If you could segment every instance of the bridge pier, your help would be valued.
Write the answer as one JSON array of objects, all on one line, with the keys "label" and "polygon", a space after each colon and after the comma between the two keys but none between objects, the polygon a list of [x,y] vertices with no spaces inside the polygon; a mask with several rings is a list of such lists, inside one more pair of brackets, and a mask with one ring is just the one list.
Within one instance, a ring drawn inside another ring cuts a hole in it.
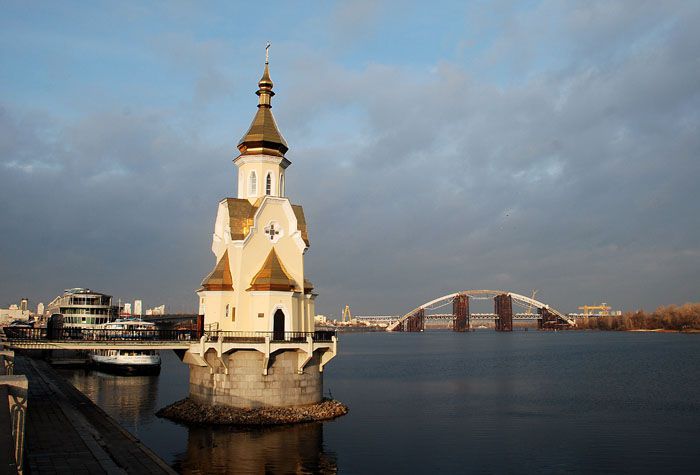
[{"label": "bridge pier", "polygon": [[513,321],[512,298],[509,294],[500,294],[494,297],[494,301],[495,313],[499,316],[495,323],[495,327],[496,331],[505,331],[509,332],[513,330]]},{"label": "bridge pier", "polygon": [[542,308],[537,310],[541,317],[538,321],[538,329],[556,329],[563,325],[561,325],[557,316],[546,308]]},{"label": "bridge pier", "polygon": [[469,297],[464,294],[458,294],[453,301],[453,331],[458,332],[465,332],[469,331],[470,327]]},{"label": "bridge pier", "polygon": [[424,331],[425,327],[425,312],[422,308],[417,310],[409,316],[394,329],[394,331],[417,332]]}]

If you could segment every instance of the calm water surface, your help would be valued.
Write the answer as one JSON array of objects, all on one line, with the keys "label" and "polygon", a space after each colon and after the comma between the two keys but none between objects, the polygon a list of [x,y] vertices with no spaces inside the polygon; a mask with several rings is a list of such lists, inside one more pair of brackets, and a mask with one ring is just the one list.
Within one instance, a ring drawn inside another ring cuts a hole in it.
[{"label": "calm water surface", "polygon": [[153,416],[156,410],[187,395],[188,369],[172,352],[163,352],[163,371],[157,377],[121,377],[81,370],[64,372],[69,380],[179,471],[187,473],[378,473],[553,472],[700,473],[700,335],[598,332],[504,332],[482,331],[473,333],[427,332],[420,334],[369,333],[341,335],[341,355],[330,363],[325,372],[325,390],[349,405],[351,413],[335,421],[269,430],[246,431],[229,429],[187,428]]}]

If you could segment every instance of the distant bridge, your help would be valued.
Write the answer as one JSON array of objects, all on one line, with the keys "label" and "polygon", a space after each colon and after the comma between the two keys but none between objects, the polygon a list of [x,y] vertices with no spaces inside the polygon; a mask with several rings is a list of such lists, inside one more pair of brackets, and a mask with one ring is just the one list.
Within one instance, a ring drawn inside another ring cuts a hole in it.
[{"label": "distant bridge", "polygon": [[[457,332],[470,331],[470,320],[490,320],[495,322],[496,331],[512,331],[514,320],[536,320],[540,329],[550,329],[567,328],[576,326],[575,319],[556,310],[543,302],[512,292],[497,290],[466,290],[443,296],[428,302],[410,311],[387,327],[387,331],[400,331],[415,332],[425,330],[425,321],[431,319],[452,321],[452,329]],[[469,308],[470,299],[477,300],[494,300],[494,313],[470,313]],[[452,313],[426,313],[433,310],[447,307],[452,304]],[[514,314],[513,304],[525,311]]]}]

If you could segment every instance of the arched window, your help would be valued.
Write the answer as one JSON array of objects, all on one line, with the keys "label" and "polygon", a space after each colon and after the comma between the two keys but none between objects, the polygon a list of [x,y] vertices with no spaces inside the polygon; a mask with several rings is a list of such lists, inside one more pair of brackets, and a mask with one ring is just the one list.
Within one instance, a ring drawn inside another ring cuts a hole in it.
[{"label": "arched window", "polygon": [[279,195],[282,197],[284,197],[285,192],[284,185],[285,187],[284,175],[282,174],[280,174],[280,184]]},{"label": "arched window", "polygon": [[272,191],[272,180],[271,173],[268,173],[266,177],[265,191],[266,195],[271,195]]},{"label": "arched window", "polygon": [[249,196],[253,196],[257,194],[257,176],[255,171],[251,171],[249,178]]}]

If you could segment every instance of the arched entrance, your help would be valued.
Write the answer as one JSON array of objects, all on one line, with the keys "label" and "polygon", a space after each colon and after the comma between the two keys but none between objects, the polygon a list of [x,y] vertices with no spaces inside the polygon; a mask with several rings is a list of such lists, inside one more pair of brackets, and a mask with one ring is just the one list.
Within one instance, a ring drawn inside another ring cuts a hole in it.
[{"label": "arched entrance", "polygon": [[284,313],[281,309],[277,309],[274,314],[273,321],[273,340],[279,341],[284,340],[285,324],[285,317]]}]

